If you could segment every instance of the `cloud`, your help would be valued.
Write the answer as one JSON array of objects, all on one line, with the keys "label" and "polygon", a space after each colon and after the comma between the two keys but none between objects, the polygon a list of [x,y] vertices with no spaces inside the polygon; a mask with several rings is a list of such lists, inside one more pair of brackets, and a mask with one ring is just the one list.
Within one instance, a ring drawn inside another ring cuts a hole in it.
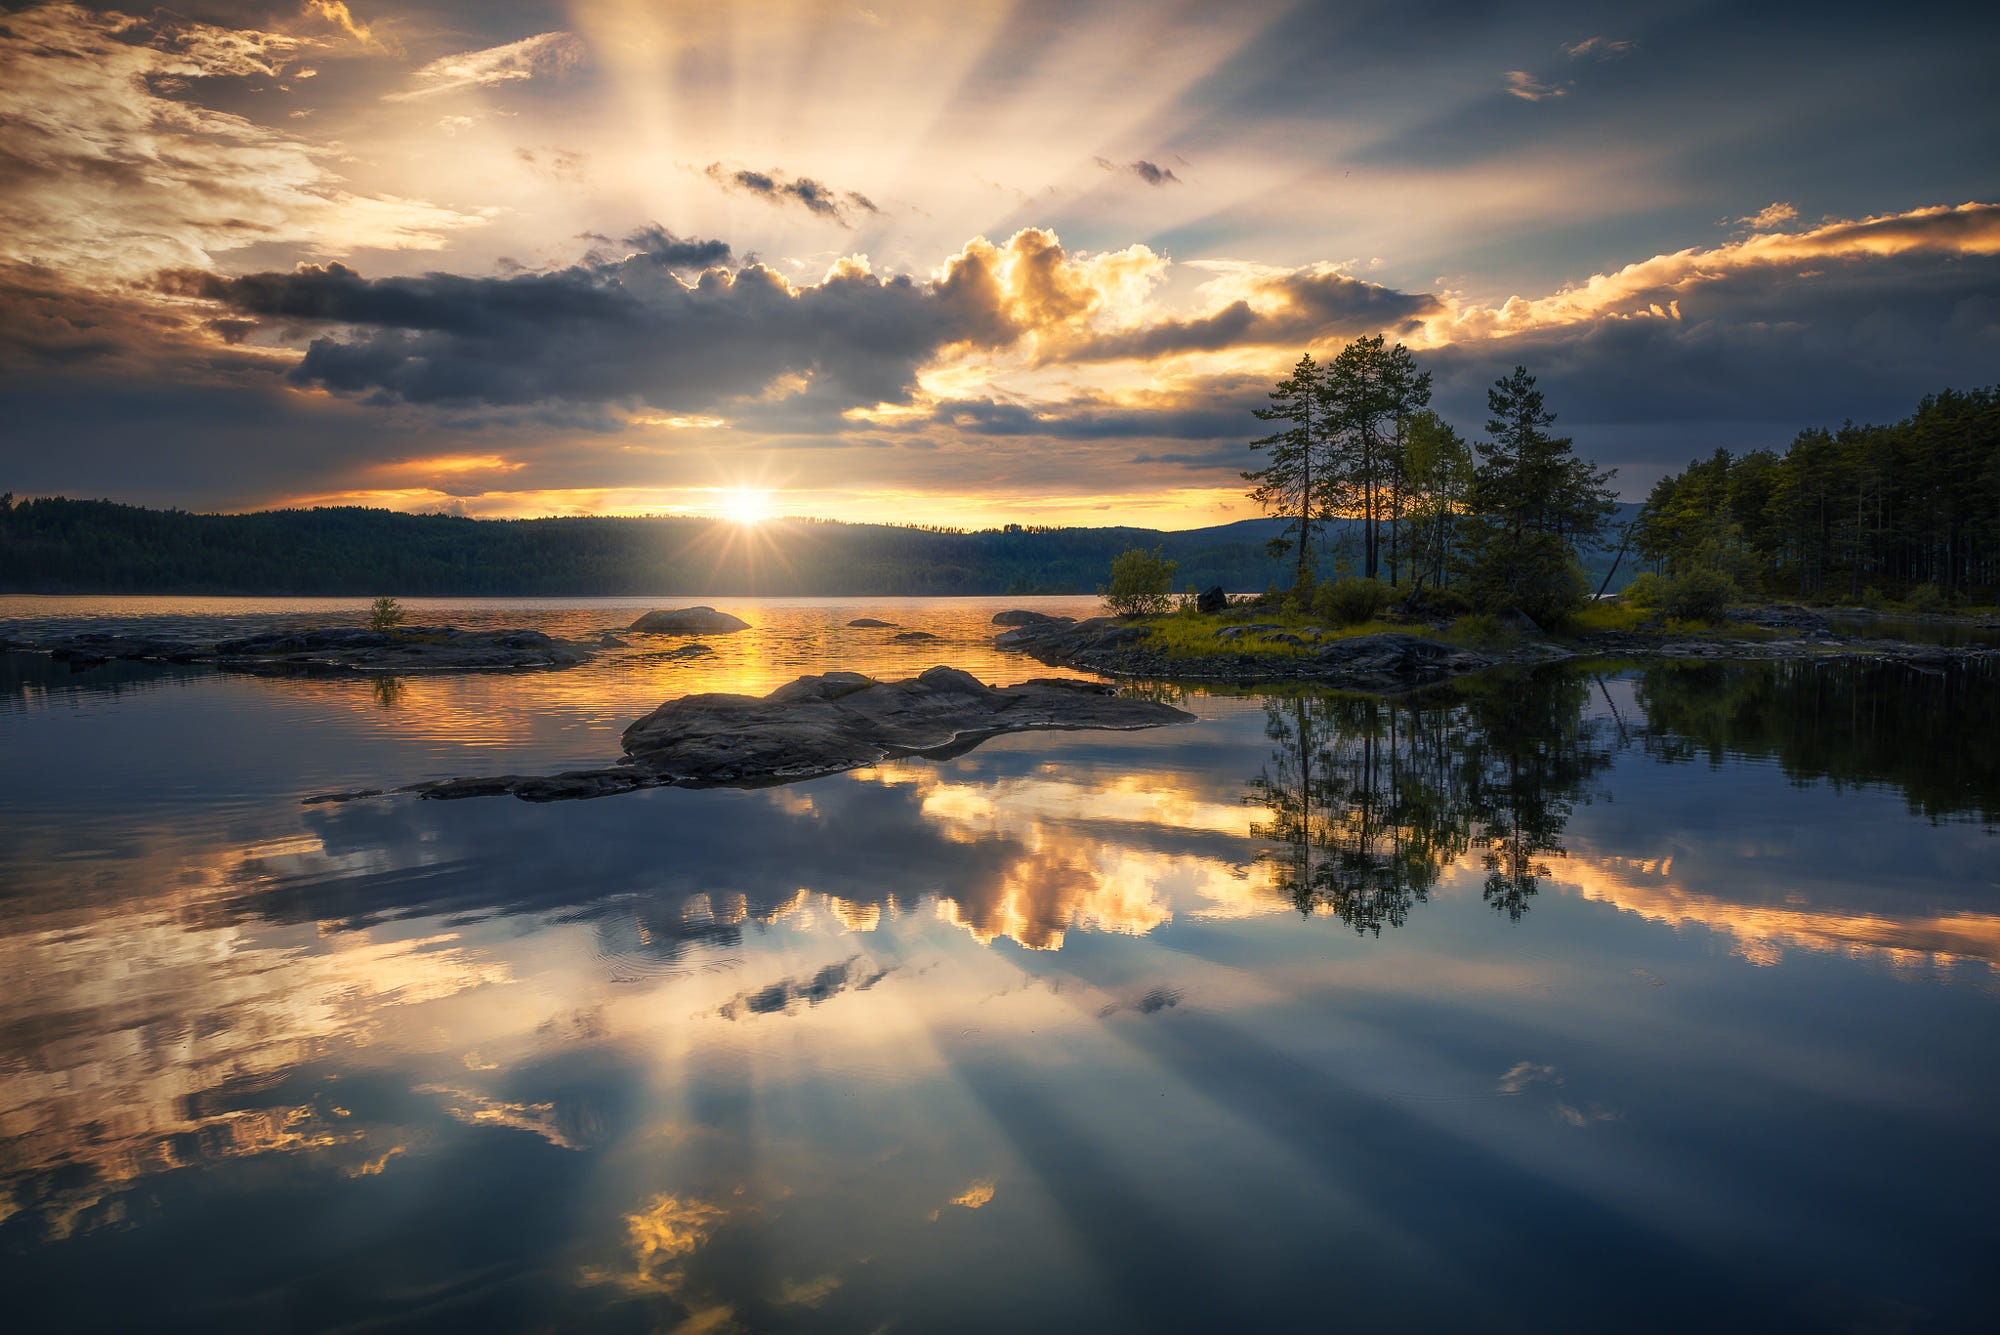
[{"label": "cloud", "polygon": [[1507,91],[1513,96],[1531,101],[1538,101],[1566,96],[1570,90],[1570,84],[1550,84],[1525,71],[1514,70],[1506,72]]},{"label": "cloud", "polygon": [[0,258],[39,263],[102,281],[132,280],[164,267],[210,266],[214,253],[270,242],[335,256],[356,248],[437,249],[452,231],[482,225],[484,217],[396,196],[356,194],[343,186],[327,152],[242,117],[181,102],[166,94],[176,81],[279,73],[307,42],[278,34],[220,29],[183,21],[165,11],[149,21],[52,5],[9,15],[0,31]]},{"label": "cloud", "polygon": [[661,233],[666,262],[644,249],[622,261],[502,278],[476,278],[447,274],[369,279],[338,263],[230,278],[184,271],[165,280],[169,293],[218,303],[239,314],[337,328],[314,339],[291,375],[300,383],[412,403],[522,405],[560,400],[576,403],[643,401],[668,410],[697,410],[741,396],[754,397],[783,376],[801,376],[815,401],[838,407],[902,397],[914,381],[915,368],[956,333],[948,306],[906,278],[879,280],[858,265],[839,266],[820,284],[799,289],[763,265],[708,270],[690,285],[671,275],[674,259],[700,255],[707,243],[681,243]]},{"label": "cloud", "polygon": [[[371,26],[356,20],[343,0],[305,0],[303,8],[306,13],[317,15],[346,33],[366,49],[388,54],[401,55],[400,47],[389,44],[376,36]],[[300,77],[310,77],[317,71],[301,71]]]},{"label": "cloud", "polygon": [[416,87],[383,95],[387,101],[408,101],[474,88],[491,87],[530,79],[559,77],[573,72],[585,63],[588,53],[582,41],[571,33],[561,30],[546,32],[508,44],[444,57],[426,64],[410,76]]},{"label": "cloud", "polygon": [[846,224],[850,210],[877,215],[881,210],[866,196],[854,190],[836,190],[808,177],[787,178],[782,172],[762,172],[749,169],[731,169],[716,161],[705,169],[705,175],[726,189],[752,194],[774,204],[797,203],[813,214]]},{"label": "cloud", "polygon": [[1798,211],[1791,203],[1775,202],[1753,214],[1735,219],[1736,223],[1761,231],[1773,230],[1795,220],[1798,216]]},{"label": "cloud", "polygon": [[1958,257],[2000,255],[2000,205],[1976,203],[1954,206],[1937,206],[1855,220],[1834,221],[1800,233],[1760,233],[1722,247],[1686,250],[1655,256],[1538,299],[1510,298],[1500,306],[1448,305],[1426,321],[1423,340],[1435,346],[1604,320],[1683,320],[1682,302],[1731,280],[1756,275],[1763,286],[1810,282],[1820,274],[1801,275],[1801,267],[1837,264],[1864,266],[1898,256],[1947,261]]},{"label": "cloud", "polygon": [[1616,59],[1631,54],[1639,45],[1632,40],[1616,40],[1601,36],[1592,36],[1573,43],[1563,43],[1561,49],[1572,59],[1594,58],[1600,60]]},{"label": "cloud", "polygon": [[624,244],[638,248],[638,253],[654,263],[670,269],[700,270],[728,263],[733,255],[729,243],[713,239],[680,238],[654,222],[623,238]]},{"label": "cloud", "polygon": [[740,993],[718,1008],[718,1013],[731,1020],[747,1016],[791,1013],[801,1004],[816,1006],[843,992],[869,990],[892,971],[872,968],[856,956],[845,961],[825,966],[808,980],[784,979],[758,990]]},{"label": "cloud", "polygon": [[1137,160],[1121,165],[1102,157],[1096,157],[1095,162],[1100,168],[1109,171],[1130,173],[1150,185],[1159,186],[1181,183],[1181,179],[1173,171],[1146,160]]}]

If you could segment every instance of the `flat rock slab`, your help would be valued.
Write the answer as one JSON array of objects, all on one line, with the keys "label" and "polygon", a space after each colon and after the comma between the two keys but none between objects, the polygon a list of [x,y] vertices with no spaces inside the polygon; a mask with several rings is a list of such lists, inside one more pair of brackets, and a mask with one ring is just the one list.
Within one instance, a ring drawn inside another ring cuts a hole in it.
[{"label": "flat rock slab", "polygon": [[417,785],[409,790],[435,800],[507,794],[534,802],[602,796],[647,787],[765,787],[853,769],[904,756],[946,757],[966,752],[992,736],[1028,730],[1140,729],[1187,721],[1193,716],[1163,703],[1120,697],[1112,685],[1040,678],[1005,688],[988,687],[966,672],[941,666],[900,682],[879,682],[856,672],[837,672],[802,677],[762,698],[710,692],[669,701],[630,726],[623,735],[625,760],[604,769],[540,776],[512,775]]},{"label": "flat rock slab", "polygon": [[1025,609],[1012,609],[1000,612],[992,618],[992,624],[1000,626],[1024,626],[1042,624],[1072,624],[1075,618],[1064,616],[1057,616]]},{"label": "flat rock slab", "polygon": [[707,606],[648,612],[633,622],[628,629],[637,632],[675,634],[695,634],[726,633],[750,629],[749,622]]},{"label": "flat rock slab", "polygon": [[38,646],[56,660],[86,667],[114,660],[195,664],[257,675],[380,675],[570,667],[590,659],[592,647],[529,630],[464,632],[452,627],[412,627],[389,633],[358,628],[284,630],[204,643],[91,632]]},{"label": "flat rock slab", "polygon": [[897,623],[893,623],[870,617],[862,617],[848,621],[847,626],[857,628],[896,628]]}]

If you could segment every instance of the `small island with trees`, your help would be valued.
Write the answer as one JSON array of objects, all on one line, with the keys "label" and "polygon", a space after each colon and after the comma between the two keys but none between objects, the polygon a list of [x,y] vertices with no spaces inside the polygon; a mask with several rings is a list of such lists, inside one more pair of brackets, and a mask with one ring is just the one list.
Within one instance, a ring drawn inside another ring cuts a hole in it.
[{"label": "small island with trees", "polygon": [[[1276,429],[1251,443],[1260,465],[1244,472],[1251,498],[1283,524],[1268,549],[1289,564],[1289,581],[1250,598],[1172,591],[1178,566],[1161,550],[1127,549],[1100,588],[1109,616],[1082,622],[1040,621],[1002,633],[997,642],[1049,662],[1127,675],[1250,680],[1302,677],[1369,689],[1435,680],[1507,660],[1544,660],[1587,654],[1771,657],[1842,651],[1920,657],[1993,655],[1991,645],[1915,645],[1885,637],[1843,643],[1832,634],[1825,610],[1844,598],[1848,615],[1956,616],[2000,627],[1992,602],[2000,576],[2000,397],[1992,390],[1937,393],[1899,425],[1802,431],[1786,453],[1722,451],[1660,481],[1632,519],[1613,533],[1613,474],[1578,456],[1528,370],[1519,366],[1488,389],[1485,431],[1470,443],[1430,407],[1431,380],[1406,347],[1359,337],[1323,364],[1304,354],[1255,416]],[[1613,559],[1600,581],[1587,576],[1584,555],[1609,549]],[[1617,594],[1608,592],[1621,568],[1638,571]],[[1319,576],[1330,553],[1335,577]]]}]

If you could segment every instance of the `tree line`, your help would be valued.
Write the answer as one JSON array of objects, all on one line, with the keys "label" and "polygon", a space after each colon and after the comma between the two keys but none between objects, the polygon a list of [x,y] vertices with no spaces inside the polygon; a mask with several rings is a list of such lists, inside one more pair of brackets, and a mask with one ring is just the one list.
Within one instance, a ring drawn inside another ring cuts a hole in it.
[{"label": "tree line", "polygon": [[2000,585],[2000,392],[1990,387],[1966,392],[1947,390],[1925,397],[1911,417],[1889,426],[1847,424],[1836,430],[1801,430],[1783,454],[1761,449],[1738,455],[1720,449],[1655,485],[1637,520],[1636,551],[1659,575],[1680,580],[1717,572],[1741,589],[1813,600],[1865,601],[1871,590],[1920,602],[1965,602]]},{"label": "tree line", "polygon": [[1093,587],[1118,551],[1135,544],[1163,548],[1187,581],[1239,590],[1263,588],[1286,571],[1264,548],[1268,521],[1175,533],[1129,528],[1043,528],[1012,525],[978,532],[786,519],[745,526],[723,520],[681,517],[590,517],[507,520],[407,514],[351,506],[216,516],[58,497],[19,501],[0,496],[0,593],[169,593],[322,596],[584,596],[651,595],[877,596],[1078,593]]},{"label": "tree line", "polygon": [[1518,608],[1537,620],[1560,620],[1589,596],[1581,558],[1599,544],[1615,505],[1608,473],[1575,456],[1572,439],[1553,433],[1555,418],[1524,366],[1490,387],[1485,438],[1470,445],[1430,407],[1431,379],[1407,348],[1374,336],[1355,339],[1323,365],[1306,353],[1253,414],[1277,429],[1250,444],[1264,453],[1262,466],[1243,473],[1254,502],[1285,521],[1285,531],[1270,543],[1274,556],[1291,556],[1293,597],[1303,602],[1313,594],[1318,550],[1331,524],[1351,518],[1360,579],[1408,586],[1406,601],[1421,604],[1455,588],[1451,600],[1490,610]]}]

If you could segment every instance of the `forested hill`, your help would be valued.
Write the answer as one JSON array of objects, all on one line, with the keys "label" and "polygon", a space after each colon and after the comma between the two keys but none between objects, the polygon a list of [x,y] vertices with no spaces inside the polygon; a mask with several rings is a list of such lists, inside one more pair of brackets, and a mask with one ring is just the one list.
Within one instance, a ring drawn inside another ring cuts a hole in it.
[{"label": "forested hill", "polygon": [[1092,592],[1107,578],[1111,559],[1129,546],[1161,547],[1179,566],[1174,585],[1249,591],[1290,583],[1289,563],[1271,559],[1264,546],[1281,524],[1262,519],[1176,533],[1125,527],[959,531],[804,520],[770,520],[754,526],[697,518],[561,518],[490,521],[345,507],[212,516],[52,497],[0,506],[0,593],[176,593],[327,596],[920,595]]}]

